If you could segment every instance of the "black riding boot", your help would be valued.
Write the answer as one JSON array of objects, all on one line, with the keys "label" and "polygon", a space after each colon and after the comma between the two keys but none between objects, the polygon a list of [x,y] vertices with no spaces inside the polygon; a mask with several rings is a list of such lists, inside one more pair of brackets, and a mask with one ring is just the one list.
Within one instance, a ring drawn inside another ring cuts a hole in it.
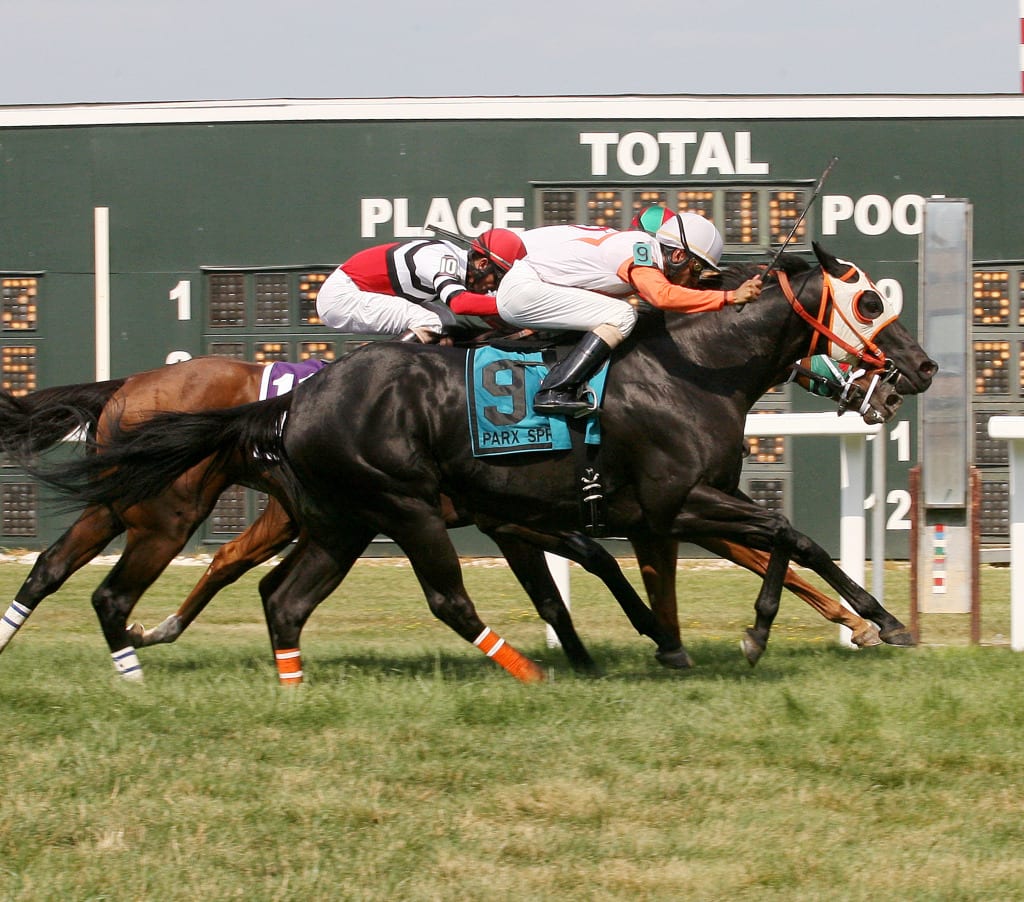
[{"label": "black riding boot", "polygon": [[583,416],[596,410],[596,400],[580,396],[580,388],[600,367],[609,358],[612,348],[594,332],[587,332],[568,356],[553,366],[542,382],[533,402],[533,407],[536,413],[563,415],[574,417]]}]

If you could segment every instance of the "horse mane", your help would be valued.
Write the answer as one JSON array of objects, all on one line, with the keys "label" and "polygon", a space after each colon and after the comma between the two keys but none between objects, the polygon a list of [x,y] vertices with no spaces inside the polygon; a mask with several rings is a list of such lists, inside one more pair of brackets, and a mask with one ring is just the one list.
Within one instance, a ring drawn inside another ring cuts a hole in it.
[{"label": "horse mane", "polygon": [[[718,272],[702,277],[699,285],[700,289],[719,290],[733,290],[746,281],[758,275],[764,275],[765,264],[761,263],[742,262],[727,265]],[[783,253],[775,263],[775,268],[783,271],[789,276],[808,271],[813,267],[805,259],[797,255]]]}]

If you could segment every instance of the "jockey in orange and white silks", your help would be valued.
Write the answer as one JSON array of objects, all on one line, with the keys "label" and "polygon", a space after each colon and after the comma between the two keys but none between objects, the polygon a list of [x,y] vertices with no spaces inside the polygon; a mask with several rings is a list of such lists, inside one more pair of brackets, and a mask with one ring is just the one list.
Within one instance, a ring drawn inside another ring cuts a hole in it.
[{"label": "jockey in orange and white silks", "polygon": [[727,305],[755,300],[762,290],[759,276],[747,281],[733,291],[696,289],[702,271],[716,269],[724,243],[712,222],[695,213],[670,214],[653,235],[640,231],[623,232],[605,228],[576,225],[542,227],[522,233],[527,255],[516,263],[497,289],[497,310],[503,320],[513,325],[538,329],[574,330],[587,332],[572,353],[549,371],[533,404],[537,412],[580,416],[593,410],[593,405],[579,394],[581,387],[635,327],[637,310],[623,299],[635,294],[660,310],[690,313],[718,310]]},{"label": "jockey in orange and white silks", "polygon": [[398,335],[409,332],[422,342],[436,341],[454,321],[454,314],[497,316],[493,292],[513,262],[526,253],[518,235],[510,230],[491,229],[473,240],[468,250],[448,240],[424,239],[378,245],[358,252],[334,271],[320,287],[316,303],[318,316],[325,325],[340,331],[361,334]]}]

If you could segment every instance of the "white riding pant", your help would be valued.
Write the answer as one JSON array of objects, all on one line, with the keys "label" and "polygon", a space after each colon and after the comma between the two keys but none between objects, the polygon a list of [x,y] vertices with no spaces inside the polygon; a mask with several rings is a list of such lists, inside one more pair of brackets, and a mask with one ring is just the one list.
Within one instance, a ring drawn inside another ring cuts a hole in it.
[{"label": "white riding pant", "polygon": [[316,304],[318,316],[323,324],[339,331],[361,334],[399,334],[414,328],[421,328],[440,333],[442,329],[441,319],[434,313],[418,304],[397,296],[364,291],[360,289],[344,270],[338,268],[322,284],[317,295]]},{"label": "white riding pant", "polygon": [[590,331],[604,324],[613,325],[625,338],[633,329],[637,320],[637,310],[626,301],[581,288],[561,286],[544,282],[526,260],[518,260],[503,278],[497,290],[496,303],[499,315],[507,323],[523,328],[583,331]]}]

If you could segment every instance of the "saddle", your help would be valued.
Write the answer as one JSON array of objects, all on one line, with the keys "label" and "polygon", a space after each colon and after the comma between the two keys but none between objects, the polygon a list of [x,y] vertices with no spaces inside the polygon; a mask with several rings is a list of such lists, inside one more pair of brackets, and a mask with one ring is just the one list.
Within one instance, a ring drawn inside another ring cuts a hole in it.
[{"label": "saddle", "polygon": [[[560,336],[561,342],[553,345],[547,338],[500,340],[468,350],[466,367],[467,409],[473,456],[480,457],[537,452],[572,451],[583,529],[592,536],[605,536],[605,493],[600,468],[601,446],[600,422],[596,416],[577,418],[539,414],[533,408],[532,402],[549,367],[555,363],[559,353],[567,355],[574,345],[573,336]],[[590,388],[598,399],[602,397],[608,368],[607,363],[590,381]]]}]

